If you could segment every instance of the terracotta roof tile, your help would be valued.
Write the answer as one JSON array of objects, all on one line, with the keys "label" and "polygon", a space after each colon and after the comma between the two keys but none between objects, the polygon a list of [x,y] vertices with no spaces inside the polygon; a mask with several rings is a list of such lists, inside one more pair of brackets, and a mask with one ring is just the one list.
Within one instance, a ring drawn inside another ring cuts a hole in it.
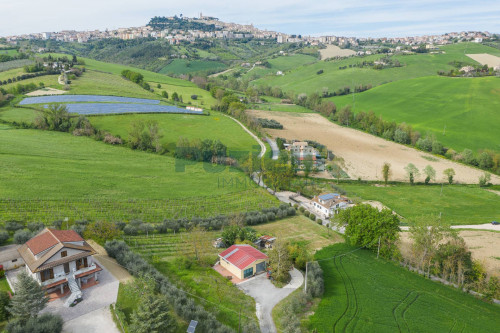
[{"label": "terracotta roof tile", "polygon": [[36,255],[40,253],[57,244],[58,244],[58,240],[47,230],[49,229],[44,229],[41,233],[34,237],[29,240],[26,244],[33,254]]}]

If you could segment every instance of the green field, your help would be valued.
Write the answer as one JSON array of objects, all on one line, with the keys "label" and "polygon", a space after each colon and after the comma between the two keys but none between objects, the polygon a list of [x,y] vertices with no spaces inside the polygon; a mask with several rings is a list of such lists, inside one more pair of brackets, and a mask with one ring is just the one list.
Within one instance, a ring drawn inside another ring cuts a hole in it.
[{"label": "green field", "polygon": [[[486,303],[453,288],[431,281],[383,259],[377,260],[374,254],[366,250],[360,250],[348,255],[320,262],[324,273],[325,285],[325,293],[315,313],[311,316],[306,325],[309,330],[316,329],[318,333],[329,332],[469,332],[495,332],[500,326],[500,306]],[[335,244],[316,253],[315,259],[331,258],[354,249],[344,244]]]},{"label": "green field", "polygon": [[338,186],[345,190],[350,198],[362,198],[362,200],[372,200],[379,201],[407,219],[411,219],[426,215],[442,215],[442,222],[454,224],[481,224],[500,219],[500,196],[473,185],[469,186],[463,185],[444,185],[441,192],[441,185],[417,185],[413,186],[400,184],[387,187],[379,187],[369,184],[349,184],[345,183]]},{"label": "green field", "polygon": [[198,60],[193,60],[175,59],[169,64],[160,70],[159,73],[164,74],[172,74],[176,75],[192,73],[194,72],[209,71],[215,70],[216,71],[221,71],[227,67],[224,63],[216,61]]},{"label": "green field", "polygon": [[112,116],[96,116],[88,118],[96,128],[108,131],[125,139],[128,139],[128,133],[133,122],[140,120],[149,121],[147,120],[157,121],[160,129],[160,133],[163,137],[162,142],[169,144],[173,148],[178,141],[179,137],[185,137],[191,139],[218,139],[228,147],[228,153],[232,156],[248,156],[248,152],[260,153],[260,147],[257,142],[236,123],[231,119],[217,112],[212,112],[210,116],[189,115],[177,114],[143,114]]},{"label": "green field", "polygon": [[[433,75],[437,75],[437,71],[441,70],[445,71],[454,68],[448,63],[454,60],[462,61],[473,64],[477,62],[464,55],[468,53],[487,53],[500,56],[500,50],[479,44],[473,43],[461,43],[440,47],[446,54],[431,54],[397,55],[393,57],[405,65],[402,67],[377,70],[368,67],[362,68],[350,68],[339,70],[340,66],[347,66],[367,60],[379,60],[383,55],[372,55],[364,57],[354,57],[342,60],[330,61],[318,61],[311,65],[302,66],[287,73],[283,76],[269,76],[253,81],[257,85],[279,86],[285,91],[293,91],[297,93],[311,93],[316,92],[320,93],[325,86],[332,92],[345,86],[351,86],[365,84],[370,84],[374,86],[395,81]],[[320,70],[325,72],[320,75],[316,74]]]},{"label": "green field", "polygon": [[17,219],[52,221],[60,217],[81,218],[123,219],[142,218],[149,221],[157,221],[167,217],[211,216],[221,214],[262,208],[277,205],[276,199],[263,190],[259,189],[241,172],[225,167],[214,167],[209,164],[191,162],[144,152],[134,151],[124,147],[115,147],[84,137],[76,137],[64,133],[13,129],[3,125],[0,131],[0,155],[2,159],[2,172],[0,176],[0,220]]},{"label": "green field", "polygon": [[[389,83],[355,95],[355,112],[366,111],[373,111],[387,121],[410,124],[423,135],[429,133],[433,135],[447,147],[460,151],[466,148],[477,150],[486,148],[500,151],[500,132],[493,129],[493,124],[500,124],[500,78],[496,77],[474,78],[454,78],[433,76]],[[348,105],[353,105],[352,95],[331,98],[338,108]]]},{"label": "green field", "polygon": [[121,77],[120,75],[106,73],[93,70],[87,70],[82,76],[71,82],[69,94],[84,94],[107,95],[155,99],[160,99],[158,95],[144,89],[138,85]]}]

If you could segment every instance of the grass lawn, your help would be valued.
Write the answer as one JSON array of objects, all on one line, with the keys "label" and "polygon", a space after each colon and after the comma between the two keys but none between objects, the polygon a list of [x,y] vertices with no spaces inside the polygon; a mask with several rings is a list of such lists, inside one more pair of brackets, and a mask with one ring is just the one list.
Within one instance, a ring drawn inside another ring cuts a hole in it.
[{"label": "grass lawn", "polygon": [[268,234],[292,242],[296,242],[301,244],[311,251],[315,251],[332,244],[339,242],[343,242],[343,239],[337,234],[328,230],[329,229],[316,223],[302,215],[299,215],[278,221],[255,226],[253,227],[261,234]]},{"label": "grass lawn", "polygon": [[193,61],[182,59],[175,59],[169,64],[160,70],[159,73],[164,74],[186,74],[194,72],[204,71],[211,70],[222,70],[227,67],[224,63],[216,61],[198,60],[193,60]]},{"label": "grass lawn", "polygon": [[[214,99],[208,91],[199,88],[195,86],[187,86],[171,85],[163,83],[156,81],[149,81],[150,86],[154,89],[154,91],[157,96],[156,98],[163,98],[162,95],[163,91],[167,92],[171,103],[176,103],[171,99],[173,93],[176,92],[182,98],[184,103],[189,103],[196,106],[206,109],[210,109],[210,107],[216,103],[216,99]],[[157,88],[158,83],[161,83],[161,88]],[[192,99],[193,94],[197,96],[196,99]]]},{"label": "grass lawn", "polygon": [[500,196],[473,185],[444,185],[442,191],[440,185],[398,185],[386,187],[377,187],[370,184],[352,184],[340,184],[339,187],[345,190],[350,198],[361,198],[365,200],[374,200],[379,201],[407,219],[410,219],[426,215],[442,215],[442,221],[456,225],[489,223],[494,220],[500,220]]},{"label": "grass lawn", "polygon": [[[214,167],[209,164],[191,162],[145,152],[133,151],[125,147],[115,147],[84,137],[77,137],[64,133],[13,129],[2,124],[0,132],[0,155],[2,159],[2,172],[0,176],[0,220],[16,219],[27,220],[36,218],[53,220],[60,217],[81,218],[86,216],[107,219],[120,219],[141,218],[160,221],[167,217],[184,216],[209,216],[263,207],[275,206],[277,202],[271,195],[260,189],[241,172],[227,167]],[[239,184],[229,182],[237,179]]]},{"label": "grass lawn", "polygon": [[[366,111],[373,111],[387,121],[404,122],[411,125],[423,135],[427,133],[433,135],[446,146],[460,151],[466,148],[477,150],[486,148],[500,151],[500,132],[493,130],[492,125],[500,123],[500,78],[496,77],[472,78],[454,78],[433,76],[394,82],[380,86],[356,95],[355,102],[355,112]],[[353,104],[353,96],[338,96],[330,99],[340,108],[344,106]]]},{"label": "grass lawn", "polygon": [[24,80],[17,82],[15,82],[8,84],[0,86],[7,91],[13,87],[17,86],[19,84],[26,85],[32,83],[36,84],[38,86],[41,82],[43,83],[45,87],[50,87],[58,89],[62,89],[63,87],[62,85],[58,83],[58,76],[60,75],[46,75],[38,77],[37,77]]},{"label": "grass lawn", "polygon": [[[21,75],[26,74],[22,66],[18,68],[16,68],[0,72],[0,81],[8,80]],[[20,83],[22,82],[21,80]]]},{"label": "grass lawn", "polygon": [[[308,330],[317,329],[318,332],[343,332],[347,331],[366,332],[428,332],[492,332],[497,330],[500,325],[499,307],[482,301],[455,289],[424,278],[384,259],[377,260],[375,254],[366,250],[359,250],[348,255],[320,262],[324,273],[325,293],[317,309],[307,323]],[[354,249],[346,244],[335,244],[316,253],[315,259],[330,258]]]},{"label": "grass lawn", "polygon": [[87,70],[82,76],[71,82],[70,87],[70,94],[83,94],[106,95],[122,96],[129,97],[159,99],[158,96],[151,92],[144,89],[138,85],[130,81],[123,78],[119,75],[106,73],[93,70]]},{"label": "grass lawn", "polygon": [[242,327],[245,322],[252,321],[258,328],[258,323],[255,311],[255,302],[253,298],[245,294],[229,281],[209,266],[202,266],[195,262],[188,269],[177,261],[169,262],[162,261],[152,263],[159,271],[167,276],[184,290],[195,295],[209,300],[211,303],[195,298],[193,299],[202,305],[209,311],[215,314],[217,320],[231,327],[236,330],[238,329],[238,312],[241,308]]},{"label": "grass lawn", "polygon": [[4,278],[0,278],[0,291],[4,291],[12,293],[12,290],[11,290],[6,278],[7,277],[2,277]]},{"label": "grass lawn", "polygon": [[0,120],[8,122],[22,122],[31,123],[35,119],[37,115],[36,111],[32,109],[15,107],[5,106],[7,107],[0,108]]},{"label": "grass lawn", "polygon": [[[346,86],[369,84],[374,86],[389,82],[432,75],[437,75],[438,70],[446,71],[452,68],[449,62],[456,60],[473,64],[477,63],[464,54],[469,53],[487,53],[499,56],[500,51],[494,48],[474,43],[461,43],[439,47],[445,54],[428,54],[400,55],[394,56],[405,66],[401,67],[376,70],[368,67],[362,68],[348,68],[340,71],[339,67],[347,66],[366,61],[381,59],[382,55],[374,55],[363,57],[354,57],[342,60],[330,61],[319,61],[309,65],[301,66],[288,72],[283,76],[270,75],[254,81],[257,85],[279,86],[285,91],[293,91],[297,93],[321,93],[324,86],[333,92]],[[325,71],[320,75],[316,74],[320,70]]]},{"label": "grass lawn", "polygon": [[132,123],[140,120],[147,121],[151,120],[157,121],[160,129],[160,134],[164,136],[161,142],[171,144],[172,152],[180,137],[191,139],[218,139],[228,147],[228,153],[232,156],[247,156],[250,151],[256,153],[260,152],[260,147],[256,141],[235,122],[229,118],[224,116],[217,112],[211,112],[210,116],[174,114],[142,114],[111,116],[102,116],[88,117],[96,128],[108,131],[127,140]]}]

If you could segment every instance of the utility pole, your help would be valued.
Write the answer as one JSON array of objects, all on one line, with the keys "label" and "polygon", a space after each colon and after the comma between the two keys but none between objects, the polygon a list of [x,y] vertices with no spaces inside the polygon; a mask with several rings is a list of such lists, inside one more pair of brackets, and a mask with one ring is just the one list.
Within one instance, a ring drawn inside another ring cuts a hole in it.
[{"label": "utility pole", "polygon": [[308,266],[308,262],[306,262],[306,271],[305,282],[304,293],[308,294],[307,293],[307,280]]},{"label": "utility pole", "polygon": [[379,236],[378,247],[377,256],[377,260],[379,257],[380,248],[381,236]]}]

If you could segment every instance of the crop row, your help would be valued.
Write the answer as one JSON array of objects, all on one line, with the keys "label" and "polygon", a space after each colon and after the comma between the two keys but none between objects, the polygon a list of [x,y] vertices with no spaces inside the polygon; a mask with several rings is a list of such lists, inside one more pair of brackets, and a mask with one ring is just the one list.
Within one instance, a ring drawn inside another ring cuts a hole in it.
[{"label": "crop row", "polygon": [[237,193],[210,197],[161,200],[127,200],[123,201],[105,200],[46,200],[0,199],[0,222],[13,220],[22,221],[36,221],[48,223],[67,218],[75,220],[96,220],[119,221],[141,220],[145,222],[156,223],[169,218],[181,218],[208,217],[262,209],[276,206],[276,202],[272,197],[266,196],[257,190],[249,190]]}]

